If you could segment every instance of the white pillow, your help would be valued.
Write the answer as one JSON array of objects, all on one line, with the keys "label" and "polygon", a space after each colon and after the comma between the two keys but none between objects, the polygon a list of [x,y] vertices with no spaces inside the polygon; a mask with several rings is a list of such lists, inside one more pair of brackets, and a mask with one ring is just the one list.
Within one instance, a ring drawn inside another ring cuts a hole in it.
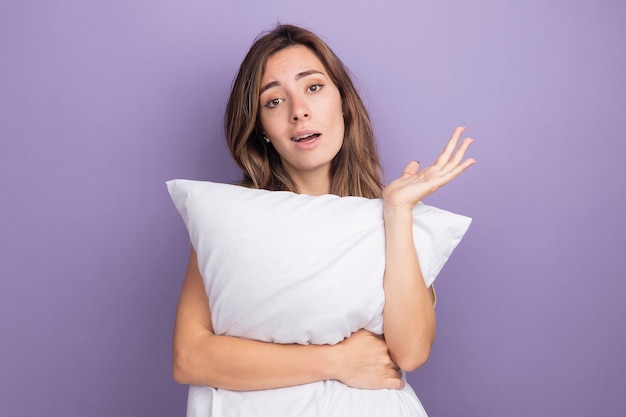
[{"label": "white pillow", "polygon": [[[188,180],[167,181],[168,190],[187,227],[192,244],[198,255],[198,264],[208,296],[215,333],[277,343],[334,344],[361,328],[382,334],[382,310],[384,303],[383,278],[385,259],[385,241],[381,199],[329,195],[313,196],[288,192],[251,189],[234,185]],[[425,282],[430,286],[469,226],[472,219],[419,203],[414,209],[414,240]]]}]

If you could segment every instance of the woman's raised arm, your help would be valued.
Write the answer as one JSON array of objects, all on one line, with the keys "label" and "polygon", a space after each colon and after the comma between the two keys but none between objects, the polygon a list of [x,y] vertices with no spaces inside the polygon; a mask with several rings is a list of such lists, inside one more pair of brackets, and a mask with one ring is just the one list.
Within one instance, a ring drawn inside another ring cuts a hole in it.
[{"label": "woman's raised arm", "polygon": [[262,342],[227,336],[215,335],[212,326],[210,309],[201,275],[198,268],[196,252],[192,249],[178,304],[173,341],[173,376],[176,381],[183,384],[203,385],[233,390],[258,390],[292,386],[329,379],[337,379],[348,385],[359,388],[380,389],[384,388],[401,389],[404,385],[397,367],[390,358],[387,346],[381,338],[362,329],[337,345],[287,345]]},{"label": "woman's raised arm", "polygon": [[386,263],[384,280],[385,298],[385,305],[383,314],[385,338],[393,359],[401,369],[408,371],[416,369],[427,361],[435,336],[436,323],[434,310],[432,289],[426,288],[420,268],[419,257],[415,250],[413,238],[413,220],[412,209],[418,202],[455,178],[476,162],[470,158],[463,160],[465,152],[472,143],[472,139],[465,139],[456,151],[455,150],[465,128],[459,127],[454,132],[444,150],[433,165],[421,170],[418,162],[413,161],[407,165],[402,176],[389,184],[384,190],[384,218],[386,242]]}]

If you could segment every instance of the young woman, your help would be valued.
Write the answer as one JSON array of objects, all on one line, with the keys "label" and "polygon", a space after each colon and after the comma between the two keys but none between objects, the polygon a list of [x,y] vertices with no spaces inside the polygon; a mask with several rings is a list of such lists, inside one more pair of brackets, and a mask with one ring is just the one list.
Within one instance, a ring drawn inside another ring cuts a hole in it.
[{"label": "young woman", "polygon": [[383,312],[384,337],[361,329],[336,345],[281,345],[214,334],[210,308],[195,254],[192,248],[177,312],[173,346],[174,352],[173,371],[176,382],[190,385],[188,416],[234,416],[245,415],[272,416],[366,416],[424,416],[425,412],[411,388],[405,383],[404,372],[414,370],[427,361],[435,336],[434,292],[424,284],[413,242],[412,209],[415,204],[453,179],[474,163],[473,159],[463,159],[472,139],[459,140],[465,128],[456,128],[444,150],[433,165],[423,168],[415,161],[409,163],[400,177],[383,188],[380,176],[380,166],[369,116],[342,62],[319,37],[299,27],[281,24],[254,43],[239,69],[226,110],[225,127],[227,140],[232,156],[243,172],[242,186],[272,190],[285,190],[312,195],[332,194],[382,199],[386,241],[384,285],[385,305]]}]

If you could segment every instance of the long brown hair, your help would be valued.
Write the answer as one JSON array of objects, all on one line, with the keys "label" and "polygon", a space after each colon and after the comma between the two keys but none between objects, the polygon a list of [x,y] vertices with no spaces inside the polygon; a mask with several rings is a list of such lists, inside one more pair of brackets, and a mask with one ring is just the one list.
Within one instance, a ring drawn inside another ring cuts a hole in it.
[{"label": "long brown hair", "polygon": [[292,25],[278,25],[275,29],[257,38],[242,63],[233,84],[224,120],[227,143],[234,160],[243,171],[242,185],[271,190],[287,190],[297,192],[297,187],[282,166],[280,157],[274,148],[263,140],[262,129],[258,120],[260,83],[264,72],[267,59],[277,52],[290,46],[301,45],[308,47],[321,61],[333,82],[339,90],[342,100],[345,128],[343,144],[340,150],[331,163],[330,176],[330,192],[342,196],[350,195],[371,198],[382,197],[381,168],[371,123],[367,111],[354,86],[348,71],[340,60],[323,40],[308,30]]}]

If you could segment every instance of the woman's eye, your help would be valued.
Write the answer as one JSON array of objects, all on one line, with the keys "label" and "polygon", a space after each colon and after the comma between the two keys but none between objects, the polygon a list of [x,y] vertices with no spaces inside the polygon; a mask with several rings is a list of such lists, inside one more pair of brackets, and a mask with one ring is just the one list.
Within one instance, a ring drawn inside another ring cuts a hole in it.
[{"label": "woman's eye", "polygon": [[276,99],[273,99],[268,102],[267,101],[266,107],[271,108],[273,108],[280,104],[283,100],[278,98],[274,98]]},{"label": "woman's eye", "polygon": [[316,92],[320,91],[323,87],[323,85],[321,84],[313,84],[315,85],[311,85],[308,89],[309,92]]}]

